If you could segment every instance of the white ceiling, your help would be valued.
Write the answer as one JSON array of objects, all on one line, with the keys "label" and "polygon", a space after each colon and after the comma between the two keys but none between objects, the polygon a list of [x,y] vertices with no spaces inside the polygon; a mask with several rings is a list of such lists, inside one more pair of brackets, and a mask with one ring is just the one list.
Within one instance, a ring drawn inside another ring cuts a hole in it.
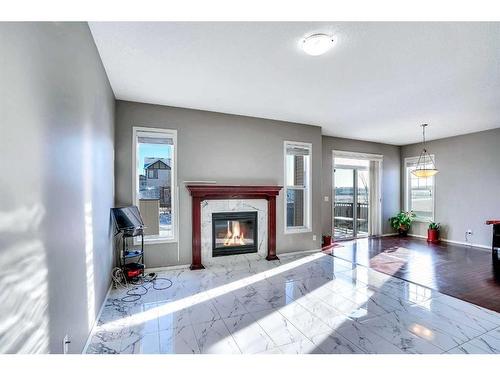
[{"label": "white ceiling", "polygon": [[[323,134],[401,145],[419,142],[421,136],[419,124],[429,122],[428,139],[434,139],[500,127],[500,23],[361,23],[341,22],[319,23],[288,22],[222,23],[209,22],[181,23],[91,22],[90,27],[115,94],[118,99],[206,110],[310,124],[322,126]],[[314,32],[332,33],[337,40],[335,47],[324,56],[312,57],[304,54],[298,47],[299,38]]]}]

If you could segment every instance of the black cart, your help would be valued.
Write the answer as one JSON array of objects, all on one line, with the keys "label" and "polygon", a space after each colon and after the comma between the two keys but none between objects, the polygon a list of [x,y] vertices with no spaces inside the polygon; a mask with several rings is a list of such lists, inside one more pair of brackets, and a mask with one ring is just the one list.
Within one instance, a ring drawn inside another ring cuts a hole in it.
[{"label": "black cart", "polygon": [[136,278],[144,274],[144,223],[136,206],[129,206],[127,207],[112,208],[112,213],[117,231],[116,235],[120,235],[122,244],[118,258],[120,261],[120,266],[128,279]]}]

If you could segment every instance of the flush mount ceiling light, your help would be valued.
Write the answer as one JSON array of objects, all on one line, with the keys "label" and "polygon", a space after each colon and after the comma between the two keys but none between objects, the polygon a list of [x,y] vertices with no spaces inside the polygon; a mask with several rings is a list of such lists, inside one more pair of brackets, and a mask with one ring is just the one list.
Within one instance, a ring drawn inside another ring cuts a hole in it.
[{"label": "flush mount ceiling light", "polygon": [[418,160],[417,164],[416,169],[411,172],[414,176],[421,178],[429,177],[433,176],[438,173],[438,171],[434,163],[433,159],[428,153],[426,147],[425,134],[425,130],[428,124],[422,124],[423,140],[423,148]]},{"label": "flush mount ceiling light", "polygon": [[305,38],[300,41],[300,46],[304,52],[312,56],[318,56],[323,54],[333,47],[334,43],[333,37],[329,35],[321,33],[317,33],[309,36]]}]

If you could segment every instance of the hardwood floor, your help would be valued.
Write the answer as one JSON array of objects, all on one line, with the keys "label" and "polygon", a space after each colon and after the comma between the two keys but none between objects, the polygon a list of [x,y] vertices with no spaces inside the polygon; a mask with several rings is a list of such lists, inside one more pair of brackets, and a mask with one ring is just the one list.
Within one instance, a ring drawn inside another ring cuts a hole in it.
[{"label": "hardwood floor", "polygon": [[458,298],[495,311],[500,312],[500,282],[496,281],[493,275],[491,251],[446,243],[437,244],[428,244],[425,240],[412,237],[402,238],[396,236],[392,237],[368,238],[353,241],[337,242],[331,251],[336,256],[364,266],[368,266],[381,272],[437,290],[442,293]]}]

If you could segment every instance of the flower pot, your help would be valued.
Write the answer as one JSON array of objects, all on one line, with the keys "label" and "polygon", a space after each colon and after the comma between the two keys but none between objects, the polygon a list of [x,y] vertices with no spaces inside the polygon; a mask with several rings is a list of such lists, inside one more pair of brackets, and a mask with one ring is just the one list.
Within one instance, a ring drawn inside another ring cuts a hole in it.
[{"label": "flower pot", "polygon": [[332,242],[332,236],[328,235],[324,235],[322,238],[322,247],[331,246]]},{"label": "flower pot", "polygon": [[437,229],[428,229],[427,242],[432,243],[438,243],[440,242],[439,237],[439,230]]},{"label": "flower pot", "polygon": [[406,237],[408,234],[409,228],[405,226],[401,225],[398,229],[399,236],[402,237]]}]

